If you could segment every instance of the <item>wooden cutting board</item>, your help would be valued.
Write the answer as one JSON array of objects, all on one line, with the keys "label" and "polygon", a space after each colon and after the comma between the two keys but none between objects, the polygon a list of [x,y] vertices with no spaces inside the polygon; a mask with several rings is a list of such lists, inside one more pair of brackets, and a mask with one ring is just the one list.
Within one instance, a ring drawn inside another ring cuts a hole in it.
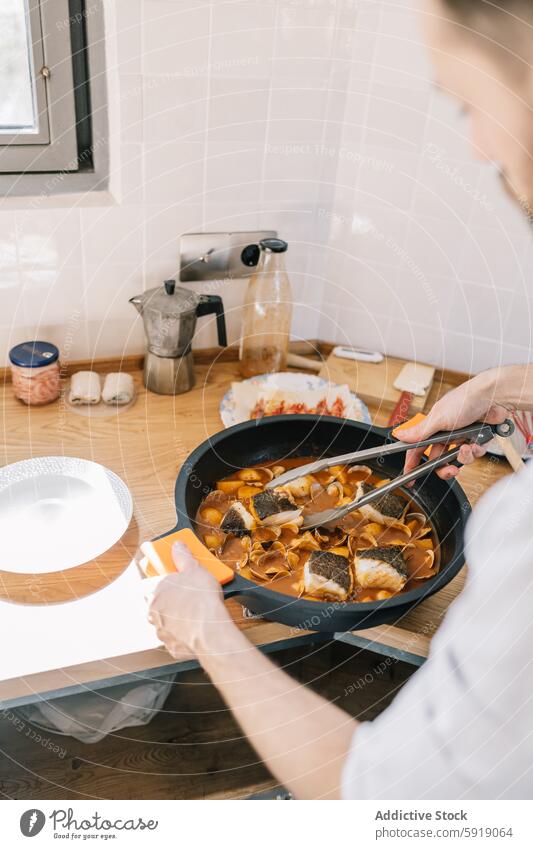
[{"label": "wooden cutting board", "polygon": [[[380,363],[369,363],[339,358],[331,354],[320,370],[319,376],[333,383],[346,384],[366,403],[388,412],[393,410],[400,398],[401,392],[395,389],[393,384],[406,361],[402,359],[387,357]],[[427,388],[425,396],[414,396],[410,408],[410,414],[424,411],[431,386]]]}]

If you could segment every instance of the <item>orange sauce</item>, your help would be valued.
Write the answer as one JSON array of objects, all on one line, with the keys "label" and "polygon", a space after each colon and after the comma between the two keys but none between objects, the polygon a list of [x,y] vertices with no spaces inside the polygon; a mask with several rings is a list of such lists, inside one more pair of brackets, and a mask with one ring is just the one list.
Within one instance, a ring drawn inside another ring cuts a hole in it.
[{"label": "orange sauce", "polygon": [[[243,478],[238,486],[239,475],[248,473],[253,475],[254,470],[271,469],[281,465],[285,471],[313,462],[313,458],[292,458],[271,462],[245,470],[238,471],[219,482],[223,486],[227,485],[227,492],[214,501],[211,506],[218,511],[219,516],[204,513],[209,509],[212,493],[201,503],[196,516],[195,532],[215,554],[238,571],[243,577],[283,594],[315,601],[315,597],[303,594],[303,571],[310,550],[297,550],[298,562],[294,564],[290,573],[272,577],[266,581],[259,581],[251,571],[249,564],[237,564],[242,551],[241,542],[230,534],[222,547],[223,536],[219,527],[222,517],[233,501],[240,501],[247,510],[252,510],[252,495],[262,490],[264,483]],[[355,586],[347,601],[352,602],[376,601],[383,597],[383,590]],[[434,575],[438,570],[439,547],[435,531],[425,516],[424,527],[431,527],[430,532],[423,535],[424,545],[433,549],[435,557]],[[384,528],[379,537],[379,546],[391,544],[401,536],[397,530]],[[399,490],[398,494],[406,503],[406,514],[423,512],[418,504]],[[330,506],[324,494],[319,493],[308,512],[315,512]],[[405,593],[419,586],[427,577],[420,579],[410,577],[400,593]],[[331,474],[331,469],[313,475],[316,482],[325,487]],[[365,479],[370,485],[377,486],[387,481],[374,473]],[[348,483],[343,486],[345,497],[355,497],[355,486]],[[264,551],[270,550],[270,543],[263,543]],[[296,498],[297,503],[302,507],[303,500]],[[341,547],[348,545],[346,540],[340,542]],[[410,539],[404,534],[402,538],[407,543]]]}]

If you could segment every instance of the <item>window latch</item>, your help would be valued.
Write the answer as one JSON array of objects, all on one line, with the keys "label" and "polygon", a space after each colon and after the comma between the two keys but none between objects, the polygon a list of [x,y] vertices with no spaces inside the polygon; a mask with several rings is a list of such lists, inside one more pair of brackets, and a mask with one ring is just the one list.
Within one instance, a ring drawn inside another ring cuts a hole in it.
[{"label": "window latch", "polygon": [[49,67],[45,65],[43,65],[39,73],[44,79],[48,79],[51,75],[51,71]]}]

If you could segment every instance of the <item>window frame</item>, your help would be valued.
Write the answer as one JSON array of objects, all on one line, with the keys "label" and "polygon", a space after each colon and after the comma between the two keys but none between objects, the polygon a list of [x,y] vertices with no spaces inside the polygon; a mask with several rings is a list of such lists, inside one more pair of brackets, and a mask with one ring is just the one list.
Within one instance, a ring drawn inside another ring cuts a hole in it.
[{"label": "window frame", "polygon": [[32,79],[34,113],[37,114],[39,132],[27,132],[23,131],[10,133],[0,132],[0,146],[11,145],[27,145],[50,144],[50,132],[48,116],[46,81],[41,71],[45,64],[44,57],[40,8],[40,0],[24,0],[29,24],[29,34],[31,38],[33,69],[34,75]]},{"label": "window frame", "polygon": [[[52,106],[48,111],[50,143],[24,143],[23,134],[18,134],[17,141],[4,146],[3,142],[10,134],[0,134],[0,197],[26,196],[38,193],[45,195],[107,189],[109,161],[107,119],[107,100],[105,74],[104,14],[102,0],[91,0],[90,12],[85,12],[82,0],[28,0],[30,16],[39,13],[43,51],[43,65],[36,64],[36,84],[40,68],[52,68],[50,76],[40,75],[46,92],[46,103]],[[74,85],[73,62],[79,70],[85,65],[86,76]],[[32,31],[34,62],[42,55],[34,47],[39,41],[39,32],[36,38]],[[76,20],[78,27],[78,38],[72,38],[69,21]],[[84,28],[86,37],[84,50],[80,51],[80,27]],[[65,56],[66,43],[69,50]]]}]

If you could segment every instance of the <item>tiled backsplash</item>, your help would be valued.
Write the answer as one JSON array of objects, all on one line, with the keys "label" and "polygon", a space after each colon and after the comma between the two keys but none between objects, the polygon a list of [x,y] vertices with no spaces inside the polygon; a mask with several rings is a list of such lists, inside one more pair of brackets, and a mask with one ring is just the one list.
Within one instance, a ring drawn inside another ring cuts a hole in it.
[{"label": "tiled backsplash", "polygon": [[414,5],[403,0],[390,4],[377,1],[360,5],[348,91],[346,112],[341,135],[334,202],[322,212],[330,220],[324,312],[319,335],[331,336],[335,329],[338,340],[461,370],[476,371],[496,364],[531,360],[532,309],[528,289],[528,275],[533,257],[529,226],[501,190],[494,166],[474,161],[468,137],[467,120],[459,115],[459,106],[432,88],[431,72],[421,40]]},{"label": "tiled backsplash", "polygon": [[[3,362],[10,344],[37,335],[58,343],[67,359],[142,351],[142,325],[127,299],[177,273],[179,233],[190,230],[274,228],[291,243],[287,257],[295,296],[294,337],[320,337],[372,347],[458,369],[475,370],[499,362],[529,359],[531,325],[526,273],[532,258],[528,227],[500,192],[490,167],[472,162],[464,123],[453,104],[434,92],[410,3],[400,0],[394,5],[376,0],[215,0],[115,0],[106,3],[112,184],[116,202],[87,205],[87,200],[67,198],[59,209],[28,199],[26,207],[0,210],[0,356]],[[239,281],[220,285],[228,316],[230,342],[238,338],[244,285]],[[199,321],[195,346],[215,344],[214,322],[208,317]]]}]

